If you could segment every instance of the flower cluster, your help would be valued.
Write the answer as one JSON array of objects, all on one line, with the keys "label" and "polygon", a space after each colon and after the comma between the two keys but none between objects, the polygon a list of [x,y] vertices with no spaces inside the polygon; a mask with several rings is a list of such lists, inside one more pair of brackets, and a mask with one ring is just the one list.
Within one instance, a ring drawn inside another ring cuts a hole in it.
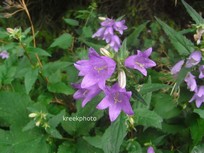
[{"label": "flower cluster", "polygon": [[[107,49],[103,48],[100,49],[101,55],[92,48],[90,47],[88,55],[88,60],[81,60],[77,61],[74,65],[79,71],[78,75],[83,77],[79,84],[72,84],[77,90],[73,97],[76,99],[82,99],[82,108],[93,98],[97,95],[103,92],[105,96],[102,101],[95,107],[100,110],[108,108],[109,110],[109,117],[111,121],[114,121],[119,115],[121,111],[125,112],[128,115],[133,115],[134,113],[131,106],[130,101],[131,96],[132,92],[126,90],[126,76],[125,72],[126,68],[136,69],[140,72],[145,76],[147,75],[147,69],[157,65],[155,62],[149,59],[152,52],[152,47],[143,52],[138,50],[136,55],[132,55],[128,57],[124,57],[124,59],[118,58],[118,54],[112,50],[108,51]],[[115,21],[108,18],[100,24],[103,26],[92,36],[95,37],[99,37],[106,40],[108,44],[109,43],[108,39],[113,36],[113,30],[115,30],[122,34],[124,30],[128,28],[124,25],[124,21]],[[115,49],[119,50],[119,44]],[[118,81],[112,81],[116,79]]]},{"label": "flower cluster", "polygon": [[[196,77],[197,76],[193,75],[191,71],[190,72],[189,71],[185,77],[184,81],[186,82],[187,86],[190,91],[194,92],[194,94],[190,101],[189,102],[195,101],[197,107],[200,107],[201,105],[204,101],[204,86],[201,85],[201,86],[197,84]],[[201,62],[202,56],[201,52],[199,51],[195,51],[187,58],[186,62],[185,60],[181,60],[175,64],[173,68],[171,69],[171,73],[176,77],[183,66],[188,69],[191,70],[191,68],[197,69],[194,67],[196,66]],[[204,65],[199,65],[199,74],[198,78],[201,79],[203,79],[204,77]]]},{"label": "flower cluster", "polygon": [[98,38],[106,41],[106,43],[108,43],[113,50],[117,52],[119,49],[121,45],[121,41],[117,34],[115,33],[116,31],[120,34],[122,35],[124,30],[128,29],[126,28],[128,27],[123,24],[125,24],[125,20],[120,21],[116,21],[112,19],[108,18],[105,18],[103,22],[101,22],[101,25],[102,27],[98,29],[98,30],[93,36],[93,38],[97,37]]}]

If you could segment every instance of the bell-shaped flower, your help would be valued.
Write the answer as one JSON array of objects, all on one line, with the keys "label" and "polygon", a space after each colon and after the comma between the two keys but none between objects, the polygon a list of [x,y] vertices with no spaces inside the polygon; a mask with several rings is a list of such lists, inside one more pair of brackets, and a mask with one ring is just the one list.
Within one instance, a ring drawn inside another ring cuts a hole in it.
[{"label": "bell-shaped flower", "polygon": [[84,76],[84,77],[81,83],[81,88],[87,88],[92,86],[96,84],[102,89],[105,87],[105,83],[107,79],[111,77],[115,70],[116,64],[114,60],[106,56],[101,56],[92,48],[90,48],[89,51],[89,60],[82,60],[78,61],[74,64],[76,68],[80,71],[79,74],[79,76]]},{"label": "bell-shaped flower", "polygon": [[129,56],[125,61],[125,66],[129,68],[136,69],[141,72],[144,76],[147,76],[147,71],[146,69],[156,66],[156,64],[153,60],[149,59],[149,55],[150,56],[152,52],[152,48],[150,48],[148,49],[143,52],[142,52],[138,50],[136,55]]},{"label": "bell-shaped flower", "polygon": [[195,100],[195,102],[198,109],[204,101],[204,86],[200,86],[193,96],[189,102],[191,102]]},{"label": "bell-shaped flower", "polygon": [[95,85],[94,85],[87,88],[81,88],[81,84],[73,84],[73,87],[77,89],[79,89],[74,93],[73,98],[77,100],[80,99],[82,99],[82,107],[83,107],[93,98],[98,95],[101,91],[101,90],[96,83]]},{"label": "bell-shaped flower", "polygon": [[201,60],[202,56],[200,51],[195,51],[192,53],[191,54],[187,60],[186,63],[185,67],[190,68],[193,66],[197,65]]},{"label": "bell-shaped flower", "polygon": [[195,78],[194,74],[193,76],[189,71],[184,80],[187,84],[187,85],[191,92],[192,91],[196,91],[197,89],[197,84]]},{"label": "bell-shaped flower", "polygon": [[6,59],[9,58],[9,53],[5,50],[0,52],[0,56],[2,59]]},{"label": "bell-shaped flower", "polygon": [[199,68],[200,73],[199,76],[200,79],[204,78],[204,65],[201,65]]},{"label": "bell-shaped flower", "polygon": [[154,149],[151,145],[149,148],[148,146],[147,153],[155,153],[154,150]]},{"label": "bell-shaped flower", "polygon": [[127,28],[127,26],[125,26],[125,20],[120,20],[122,21],[116,21],[113,26],[116,31],[117,31],[122,35],[124,30],[128,29]]},{"label": "bell-shaped flower", "polygon": [[112,123],[117,117],[118,117],[122,109],[126,114],[131,115],[135,114],[134,113],[132,109],[131,105],[129,101],[131,96],[131,91],[127,92],[125,88],[123,88],[119,87],[118,83],[115,83],[112,87],[108,87],[104,89],[105,95],[105,96],[102,100],[97,106],[97,109],[104,109],[109,108],[109,117]]},{"label": "bell-shaped flower", "polygon": [[175,64],[172,68],[171,70],[171,74],[172,74],[176,77],[179,72],[181,69],[184,63],[184,60],[181,60]]}]

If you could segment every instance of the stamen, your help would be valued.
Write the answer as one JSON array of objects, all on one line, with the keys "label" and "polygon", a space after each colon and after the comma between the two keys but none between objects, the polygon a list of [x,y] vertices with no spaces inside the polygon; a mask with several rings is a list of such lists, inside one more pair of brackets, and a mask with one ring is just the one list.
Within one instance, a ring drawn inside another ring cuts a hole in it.
[{"label": "stamen", "polygon": [[101,73],[99,72],[107,68],[107,66],[102,66],[100,67],[94,66],[94,69],[97,70],[98,73]]},{"label": "stamen", "polygon": [[140,64],[142,63],[135,62],[139,67],[144,68],[144,64]]},{"label": "stamen", "polygon": [[122,100],[119,100],[119,95],[118,91],[115,95],[114,93],[114,103],[116,104],[118,102],[122,102]]}]

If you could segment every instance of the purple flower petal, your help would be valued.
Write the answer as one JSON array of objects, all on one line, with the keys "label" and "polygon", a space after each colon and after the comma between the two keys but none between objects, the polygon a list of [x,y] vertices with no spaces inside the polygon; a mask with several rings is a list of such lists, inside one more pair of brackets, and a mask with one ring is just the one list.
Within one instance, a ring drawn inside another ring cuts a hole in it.
[{"label": "purple flower petal", "polygon": [[9,58],[9,53],[5,50],[1,52],[0,51],[0,56],[2,59],[6,59]]},{"label": "purple flower petal", "polygon": [[204,78],[204,65],[201,65],[199,68],[200,73],[199,76],[200,79]]},{"label": "purple flower petal", "polygon": [[155,153],[154,150],[154,149],[151,145],[149,148],[148,146],[147,153]]},{"label": "purple flower petal", "polygon": [[187,84],[187,85],[191,92],[192,91],[196,91],[197,89],[197,84],[195,78],[196,77],[189,72],[186,76],[184,80]]},{"label": "purple flower petal", "polygon": [[197,65],[201,60],[202,56],[200,51],[195,51],[192,53],[191,54],[187,60],[186,63],[185,67],[190,68],[193,66]]},{"label": "purple flower petal", "polygon": [[171,74],[175,75],[179,74],[177,73],[181,70],[183,63],[184,65],[184,60],[181,60],[175,64],[172,68],[171,70]]}]

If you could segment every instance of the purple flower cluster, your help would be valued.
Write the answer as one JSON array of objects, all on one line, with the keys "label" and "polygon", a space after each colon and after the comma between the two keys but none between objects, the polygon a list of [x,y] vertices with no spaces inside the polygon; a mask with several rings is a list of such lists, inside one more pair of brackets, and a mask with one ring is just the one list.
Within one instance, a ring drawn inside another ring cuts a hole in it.
[{"label": "purple flower cluster", "polygon": [[[129,91],[126,91],[125,86],[126,82],[125,71],[119,71],[120,76],[117,82],[112,85],[112,87],[106,85],[107,80],[110,79],[113,74],[116,73],[116,62],[111,58],[107,56],[100,56],[93,48],[89,48],[89,60],[81,60],[77,61],[74,65],[79,71],[78,75],[83,77],[83,78],[80,84],[75,84],[73,85],[77,90],[74,95],[74,99],[82,99],[82,107],[84,107],[90,100],[103,91],[105,95],[101,102],[97,105],[97,109],[104,109],[109,108],[109,116],[111,121],[114,121],[119,115],[122,110],[129,115],[133,115],[134,113],[131,106],[130,102],[131,94],[133,94]],[[155,62],[149,59],[149,57],[152,51],[152,47],[143,52],[138,51],[136,55],[132,55],[125,60],[124,64],[126,67],[136,69],[146,76],[147,74],[146,69],[155,66],[156,64]]]},{"label": "purple flower cluster", "polygon": [[102,27],[98,29],[96,33],[92,36],[93,38],[97,37],[98,38],[106,41],[106,43],[108,43],[113,50],[117,52],[119,49],[121,45],[121,41],[117,34],[116,35],[116,31],[120,34],[122,35],[124,30],[128,29],[127,28],[127,26],[125,26],[125,20],[117,21],[114,20],[109,18],[106,18],[105,21],[101,22],[101,25]]},{"label": "purple flower cluster", "polygon": [[[199,86],[196,81],[196,76],[193,75],[192,72],[188,72],[186,76],[185,77],[184,81],[186,82],[187,86],[190,91],[194,92],[194,94],[190,101],[189,102],[195,101],[197,107],[199,108],[204,101],[204,86]],[[200,51],[194,51],[185,62],[185,60],[181,60],[175,64],[173,68],[172,67],[171,72],[176,78],[178,74],[182,67],[183,65],[186,68],[193,68],[201,62],[202,56]],[[204,78],[204,65],[200,65],[199,68],[199,73],[200,73],[198,78],[200,79]]]},{"label": "purple flower cluster", "polygon": [[9,58],[9,53],[5,50],[0,52],[0,56],[2,59],[6,59]]}]

